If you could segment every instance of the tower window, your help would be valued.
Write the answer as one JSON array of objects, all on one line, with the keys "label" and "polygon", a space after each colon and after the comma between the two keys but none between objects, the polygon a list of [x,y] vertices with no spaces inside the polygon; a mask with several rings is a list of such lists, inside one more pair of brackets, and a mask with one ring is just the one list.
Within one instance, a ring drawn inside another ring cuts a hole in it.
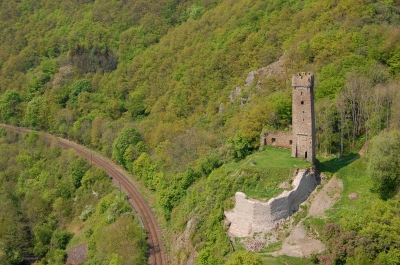
[{"label": "tower window", "polygon": [[275,144],[276,139],[277,138],[273,138],[271,139],[273,144],[274,142]]},{"label": "tower window", "polygon": [[301,104],[304,105],[304,101],[301,101]]},{"label": "tower window", "polygon": [[289,140],[289,144],[292,145],[292,140]]}]

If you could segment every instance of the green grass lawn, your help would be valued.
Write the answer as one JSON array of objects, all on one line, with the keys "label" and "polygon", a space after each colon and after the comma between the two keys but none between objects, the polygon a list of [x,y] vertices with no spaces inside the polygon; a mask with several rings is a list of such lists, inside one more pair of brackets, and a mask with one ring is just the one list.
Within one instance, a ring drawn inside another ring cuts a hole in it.
[{"label": "green grass lawn", "polygon": [[243,160],[239,162],[234,162],[224,165],[227,171],[233,172],[230,176],[235,190],[244,192],[249,197],[265,201],[279,194],[284,190],[278,187],[280,183],[287,181],[290,182],[294,172],[298,168],[305,168],[310,166],[311,164],[305,160],[291,157],[291,151],[285,149],[266,146],[264,150],[253,154],[247,157]]},{"label": "green grass lawn", "polygon": [[[379,199],[378,195],[372,192],[371,189],[373,185],[371,177],[367,174],[367,158],[364,156],[356,160],[352,161],[356,154],[352,154],[339,160],[336,158],[322,162],[317,166],[319,170],[327,174],[334,174],[343,181],[343,190],[341,199],[329,210],[326,213],[327,217],[326,219],[312,218],[307,218],[307,223],[311,224],[321,235],[324,224],[329,222],[338,223],[340,224],[348,219],[354,218],[363,214],[364,210]],[[349,200],[348,195],[352,193],[357,193],[359,197],[355,200]]]},{"label": "green grass lawn", "polygon": [[[372,179],[368,174],[366,169],[367,167],[367,159],[363,157],[342,168],[335,175],[343,181],[344,188],[341,200],[339,201],[329,213],[328,217],[333,221],[338,221],[342,218],[346,218],[346,216],[352,216],[361,214],[367,206],[373,203],[379,199],[378,195],[370,191],[373,186]],[[355,200],[350,200],[347,196],[351,193],[357,193],[359,197]]]},{"label": "green grass lawn", "polygon": [[257,152],[247,157],[243,160],[238,162],[233,162],[225,165],[226,167],[234,171],[239,169],[248,168],[258,168],[262,169],[269,168],[306,168],[312,164],[303,159],[291,157],[291,150],[281,148],[277,148],[269,146],[265,146],[263,151]]},{"label": "green grass lawn", "polygon": [[[357,154],[353,153],[341,158],[332,157],[324,158],[318,157],[317,167],[320,172],[323,172],[329,176],[335,175],[343,181],[344,188],[341,199],[335,204],[333,208],[326,213],[327,218],[323,219],[311,217],[307,218],[305,222],[306,227],[312,226],[321,234],[324,225],[328,222],[340,223],[355,216],[361,215],[366,208],[371,204],[379,200],[378,196],[370,191],[373,185],[370,177],[367,172],[367,158],[363,156],[357,159]],[[230,176],[236,179],[234,180],[241,184],[242,191],[252,198],[263,199],[270,198],[279,194],[282,190],[276,186],[288,179],[289,173],[298,168],[305,168],[311,165],[304,160],[290,157],[290,150],[267,147],[265,150],[255,153],[238,163],[227,164],[226,167],[235,172]],[[264,260],[264,264],[274,264],[278,265],[283,264],[312,264],[312,260],[304,258],[297,258],[286,256],[273,257],[261,251]],[[348,195],[352,193],[357,193],[359,197],[355,200],[349,200]]]}]

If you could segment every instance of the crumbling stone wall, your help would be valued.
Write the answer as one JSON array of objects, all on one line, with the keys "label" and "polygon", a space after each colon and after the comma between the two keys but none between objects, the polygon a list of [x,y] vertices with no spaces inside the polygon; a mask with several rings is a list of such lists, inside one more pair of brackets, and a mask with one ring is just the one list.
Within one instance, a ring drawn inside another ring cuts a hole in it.
[{"label": "crumbling stone wall", "polygon": [[230,221],[229,233],[235,236],[240,237],[248,236],[255,232],[260,232],[269,230],[277,226],[291,216],[294,212],[298,210],[300,204],[305,201],[319,183],[319,176],[310,169],[303,170],[299,170],[292,184],[293,189],[289,191],[285,191],[277,197],[271,199],[267,202],[261,202],[257,200],[250,199],[242,192],[237,192],[235,196],[236,202],[234,209],[225,213],[226,218]]},{"label": "crumbling stone wall", "polygon": [[292,139],[293,135],[292,132],[270,132],[264,131],[266,132],[262,132],[260,146],[264,146],[266,145],[284,148],[289,149],[291,149],[292,145]]}]

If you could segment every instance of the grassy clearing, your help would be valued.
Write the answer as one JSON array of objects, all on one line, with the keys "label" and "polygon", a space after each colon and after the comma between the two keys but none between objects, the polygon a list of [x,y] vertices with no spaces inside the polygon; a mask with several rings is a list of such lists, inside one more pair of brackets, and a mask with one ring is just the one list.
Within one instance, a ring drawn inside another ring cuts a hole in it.
[{"label": "grassy clearing", "polygon": [[[367,165],[367,159],[363,157],[340,169],[336,174],[338,178],[342,179],[344,187],[343,195],[341,199],[328,214],[329,220],[336,222],[342,218],[346,218],[346,216],[352,216],[359,215],[371,204],[378,200],[379,200],[377,194],[370,192],[373,185],[371,178],[368,175],[366,171]],[[358,193],[358,199],[352,201],[347,197],[351,193]]]},{"label": "grassy clearing", "polygon": [[341,169],[349,165],[352,161],[357,159],[358,154],[354,153],[352,153],[347,155],[340,158],[337,157],[332,155],[333,156],[325,157],[317,157],[317,168],[320,172],[324,172],[326,175],[331,176],[335,173],[339,171]]},{"label": "grassy clearing", "polygon": [[311,165],[311,164],[303,159],[295,158],[291,157],[291,151],[285,149],[270,147],[268,146],[262,151],[251,155],[242,161],[224,165],[226,171],[234,172],[230,176],[232,181],[234,190],[243,192],[250,197],[253,198],[265,201],[280,194],[284,189],[278,187],[284,181],[290,182],[296,168],[305,168]]},{"label": "grassy clearing", "polygon": [[311,165],[310,163],[303,159],[295,158],[291,157],[291,151],[286,149],[265,146],[263,151],[257,152],[247,157],[243,160],[239,162],[226,164],[226,168],[236,171],[240,169],[251,168],[267,169],[268,168],[305,168]]},{"label": "grassy clearing", "polygon": [[268,253],[280,250],[282,247],[282,241],[278,241],[280,242],[276,242],[268,244],[268,246],[264,248],[259,252],[261,253]]},{"label": "grassy clearing", "polygon": [[264,264],[267,265],[288,265],[286,264],[295,265],[306,265],[313,264],[311,260],[306,258],[300,258],[292,257],[284,255],[283,256],[273,257],[269,255],[264,255],[263,260],[264,258]]}]

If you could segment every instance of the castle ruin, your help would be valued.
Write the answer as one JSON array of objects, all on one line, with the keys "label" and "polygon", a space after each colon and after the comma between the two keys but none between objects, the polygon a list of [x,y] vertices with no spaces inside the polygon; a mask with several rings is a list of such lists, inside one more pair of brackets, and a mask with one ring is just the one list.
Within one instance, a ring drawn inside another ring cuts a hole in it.
[{"label": "castle ruin", "polygon": [[292,153],[292,157],[304,158],[308,161],[314,164],[315,162],[315,135],[314,100],[314,93],[313,89],[314,81],[314,75],[311,73],[302,72],[293,75],[292,80],[292,121],[291,132],[263,132],[261,136],[261,146],[267,145],[291,149]]},{"label": "castle ruin", "polygon": [[[311,168],[298,170],[292,184],[293,189],[284,191],[276,197],[271,199],[267,202],[262,202],[248,198],[243,192],[237,192],[235,196],[235,205],[234,209],[225,212],[226,222],[229,226],[228,232],[232,235],[238,237],[245,237],[250,235],[255,232],[260,232],[275,228],[281,224],[298,209],[300,204],[305,201],[319,183],[319,176],[312,166]],[[293,75],[292,82],[292,124],[290,132],[278,131],[267,131],[262,133],[261,138],[261,146],[267,145],[290,149],[293,157],[298,157],[303,158],[315,165],[315,129],[314,106],[314,94],[313,90],[314,78],[314,74],[302,72]]]}]

